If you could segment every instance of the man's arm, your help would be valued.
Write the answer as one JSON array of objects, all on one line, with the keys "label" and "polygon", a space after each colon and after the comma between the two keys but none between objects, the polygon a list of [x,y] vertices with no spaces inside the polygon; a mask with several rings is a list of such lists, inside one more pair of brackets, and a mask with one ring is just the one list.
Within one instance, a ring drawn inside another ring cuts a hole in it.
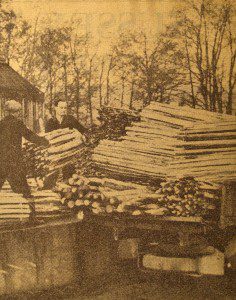
[{"label": "man's arm", "polygon": [[21,131],[24,138],[31,142],[36,144],[40,146],[49,146],[49,142],[46,138],[42,137],[39,136],[25,126],[22,121],[22,123],[20,123]]},{"label": "man's arm", "polygon": [[47,132],[51,132],[51,131],[55,130],[52,119],[50,119],[46,122],[45,129],[46,134]]}]

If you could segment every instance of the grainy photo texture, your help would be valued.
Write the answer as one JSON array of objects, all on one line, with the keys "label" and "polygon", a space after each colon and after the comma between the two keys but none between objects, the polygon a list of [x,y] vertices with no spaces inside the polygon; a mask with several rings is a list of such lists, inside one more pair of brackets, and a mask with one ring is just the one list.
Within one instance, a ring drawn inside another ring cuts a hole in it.
[{"label": "grainy photo texture", "polygon": [[236,97],[235,91],[236,81],[235,63],[236,59],[236,5],[232,0],[0,0],[0,299],[84,299],[119,300],[134,299],[207,300],[236,298]]}]

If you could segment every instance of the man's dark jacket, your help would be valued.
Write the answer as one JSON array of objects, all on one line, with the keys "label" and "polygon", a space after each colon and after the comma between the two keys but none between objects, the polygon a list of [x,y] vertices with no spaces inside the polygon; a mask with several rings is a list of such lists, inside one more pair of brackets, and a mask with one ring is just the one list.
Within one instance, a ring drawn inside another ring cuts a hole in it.
[{"label": "man's dark jacket", "polygon": [[22,137],[38,145],[47,146],[50,144],[44,137],[40,137],[26,127],[22,121],[18,119],[11,115],[8,115],[4,119],[0,121],[0,171],[10,167],[11,168],[15,168],[19,170],[24,167],[22,149]]},{"label": "man's dark jacket", "polygon": [[46,122],[45,130],[46,132],[50,132],[59,129],[67,128],[72,129],[77,129],[81,134],[85,134],[86,132],[86,128],[77,121],[74,117],[70,115],[66,115],[63,119],[61,123],[54,117],[48,120],[47,124]]}]

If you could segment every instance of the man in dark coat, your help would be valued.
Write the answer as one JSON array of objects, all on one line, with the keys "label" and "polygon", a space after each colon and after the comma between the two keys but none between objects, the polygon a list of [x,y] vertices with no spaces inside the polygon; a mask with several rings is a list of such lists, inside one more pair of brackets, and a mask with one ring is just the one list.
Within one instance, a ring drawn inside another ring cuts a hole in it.
[{"label": "man in dark coat", "polygon": [[0,122],[0,190],[7,179],[13,191],[17,193],[23,194],[23,196],[27,198],[31,197],[30,189],[27,182],[26,177],[26,167],[23,160],[22,147],[22,137],[40,146],[48,146],[49,144],[48,140],[42,137],[40,137],[26,127],[22,121],[19,118],[21,110],[21,104],[15,100],[11,100],[6,102],[5,108],[6,112],[6,116]]},{"label": "man in dark coat", "polygon": [[[55,115],[52,118],[47,121],[45,128],[45,132],[50,132],[56,130],[65,128],[74,129],[78,130],[81,134],[86,134],[87,131],[85,127],[79,123],[77,119],[72,116],[67,114],[68,109],[67,102],[62,100],[58,100],[54,102]],[[66,179],[70,178],[75,171],[75,167],[71,164],[64,167],[62,171],[63,175],[63,178]],[[56,174],[48,179],[47,184],[50,180],[51,182],[55,181],[58,176],[58,172]],[[46,182],[45,185],[47,185]]]},{"label": "man in dark coat", "polygon": [[45,127],[45,132],[49,132],[55,130],[65,128],[73,129],[77,129],[81,134],[85,134],[86,132],[86,128],[78,122],[78,120],[71,115],[67,115],[67,103],[66,101],[58,100],[57,102],[56,100],[54,104],[55,108],[55,116],[48,120]]}]

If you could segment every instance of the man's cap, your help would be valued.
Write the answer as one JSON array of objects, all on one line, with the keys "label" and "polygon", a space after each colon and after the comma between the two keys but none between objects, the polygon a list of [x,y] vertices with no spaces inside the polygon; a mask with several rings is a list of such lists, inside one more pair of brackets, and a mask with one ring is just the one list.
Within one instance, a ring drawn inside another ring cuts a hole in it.
[{"label": "man's cap", "polygon": [[5,110],[9,112],[16,112],[20,111],[22,107],[20,103],[18,101],[14,100],[8,100],[7,102],[6,100],[5,106]]}]

